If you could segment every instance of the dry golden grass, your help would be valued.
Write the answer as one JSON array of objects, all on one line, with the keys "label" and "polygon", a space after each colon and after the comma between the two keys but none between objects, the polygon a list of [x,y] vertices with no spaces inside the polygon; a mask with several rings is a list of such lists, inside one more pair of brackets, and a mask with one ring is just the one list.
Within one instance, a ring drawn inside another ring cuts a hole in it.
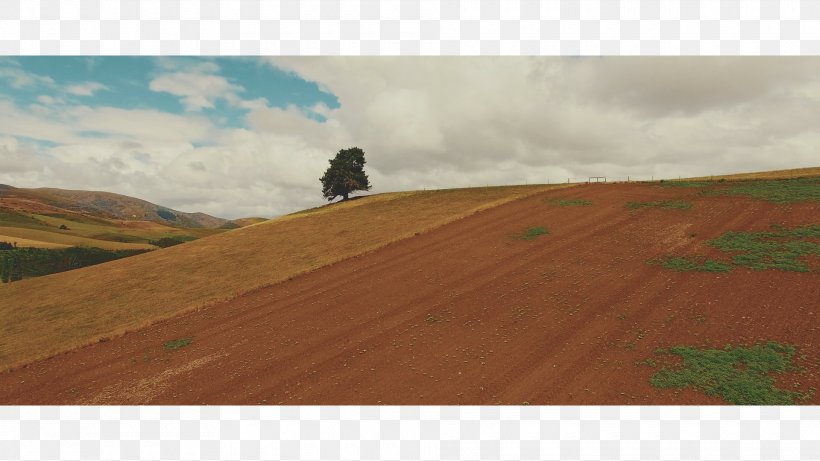
[{"label": "dry golden grass", "polygon": [[281,281],[298,274],[382,247],[387,244],[439,226],[483,209],[546,190],[568,186],[546,186],[540,185],[457,189],[379,194],[290,215],[173,247],[99,265],[0,286],[0,315],[4,320],[0,325],[0,370],[58,353],[217,301],[233,298],[245,292]]},{"label": "dry golden grass", "polygon": [[[150,244],[127,243],[101,240],[60,233],[56,230],[55,232],[40,230],[15,227],[0,227],[0,233],[7,238],[15,238],[59,245],[51,248],[56,248],[68,246],[80,246],[95,247],[109,250],[130,249],[153,249],[158,248]],[[19,245],[22,245],[21,240],[17,240]]]},{"label": "dry golden grass", "polygon": [[249,225],[260,223],[268,220],[267,218],[252,217],[248,218],[241,218],[232,220],[232,222],[241,227],[245,227]]},{"label": "dry golden grass", "polygon": [[20,237],[5,235],[0,232],[0,242],[16,243],[18,247],[43,248],[49,249],[68,248],[69,245],[41,241],[21,238]]},{"label": "dry golden grass", "polygon": [[810,168],[805,168],[759,172],[745,173],[717,176],[711,176],[691,178],[685,180],[717,180],[724,179],[728,181],[733,180],[769,179],[783,179],[805,177],[820,177],[820,167],[814,167]]}]

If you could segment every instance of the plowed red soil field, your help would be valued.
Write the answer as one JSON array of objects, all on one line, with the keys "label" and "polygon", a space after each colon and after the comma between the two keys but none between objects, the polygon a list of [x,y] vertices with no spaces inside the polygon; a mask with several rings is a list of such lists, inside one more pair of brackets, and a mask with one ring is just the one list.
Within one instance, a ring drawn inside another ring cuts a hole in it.
[{"label": "plowed red soil field", "polygon": [[[646,261],[668,254],[721,254],[705,244],[727,231],[765,230],[772,224],[795,226],[820,222],[820,207],[816,204],[777,205],[741,197],[700,196],[696,190],[640,184],[592,185],[547,192],[490,209],[381,249],[115,338],[0,374],[0,404],[522,404],[724,404],[723,400],[691,390],[655,389],[649,383],[655,369],[634,363],[652,357],[656,348],[755,343],[771,340],[796,345],[805,372],[780,375],[776,382],[787,389],[798,379],[803,387],[820,388],[820,274],[738,268],[729,273],[675,272]],[[660,209],[626,210],[627,200],[686,199],[695,205],[690,210]],[[527,241],[516,237],[535,225],[549,229],[549,233]],[[588,199],[591,206],[559,206],[546,199]],[[192,337],[192,344],[172,351],[162,346],[169,340]],[[820,404],[817,393],[807,403]]]}]

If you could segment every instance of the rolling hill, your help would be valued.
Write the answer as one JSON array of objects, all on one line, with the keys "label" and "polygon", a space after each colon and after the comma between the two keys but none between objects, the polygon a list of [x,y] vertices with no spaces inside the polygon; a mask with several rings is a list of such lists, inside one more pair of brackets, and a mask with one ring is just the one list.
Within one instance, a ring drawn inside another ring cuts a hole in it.
[{"label": "rolling hill", "polygon": [[46,213],[76,213],[81,215],[108,219],[148,221],[171,226],[193,228],[217,228],[229,221],[202,213],[185,213],[135,198],[108,192],[45,188],[25,189],[0,184],[0,207],[26,212]]},{"label": "rolling hill", "polygon": [[[375,195],[305,211],[175,247],[75,271],[1,286],[0,362],[3,367],[27,363],[0,375],[0,404],[172,404],[720,404],[733,397],[686,387],[665,389],[654,384],[659,373],[682,369],[679,351],[705,347],[713,355],[734,351],[733,347],[767,344],[796,361],[762,384],[790,389],[770,392],[782,401],[817,403],[820,372],[817,313],[820,223],[820,168],[807,179],[751,181],[606,184],[463,189]],[[742,364],[729,373],[746,373]]]},{"label": "rolling hill", "polygon": [[558,186],[510,186],[485,188],[379,194],[308,210],[168,248],[104,264],[17,282],[0,286],[0,314],[13,316],[0,326],[0,369],[60,352],[151,323],[220,300],[225,300],[323,266],[364,253],[489,207]]},{"label": "rolling hill", "polygon": [[261,218],[249,218],[231,221],[201,213],[184,213],[142,200],[117,194],[102,192],[74,191],[48,188],[34,189],[17,188],[0,184],[0,241],[14,242],[21,246],[45,248],[64,248],[68,246],[87,246],[113,250],[122,249],[156,249],[150,242],[168,237],[197,238],[222,232],[265,220]]}]

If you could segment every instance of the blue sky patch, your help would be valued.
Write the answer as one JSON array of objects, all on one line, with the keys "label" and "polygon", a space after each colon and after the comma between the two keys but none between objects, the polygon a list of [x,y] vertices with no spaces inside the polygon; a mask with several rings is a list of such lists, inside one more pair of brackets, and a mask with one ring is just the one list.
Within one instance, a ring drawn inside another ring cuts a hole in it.
[{"label": "blue sky patch", "polygon": [[[22,109],[36,105],[49,107],[60,106],[114,107],[122,109],[146,109],[181,115],[192,114],[208,117],[215,126],[233,128],[245,128],[244,116],[253,108],[262,107],[284,108],[294,106],[301,108],[307,116],[319,121],[324,121],[323,117],[306,109],[320,103],[332,109],[340,107],[336,96],[322,91],[316,83],[304,80],[295,74],[281,70],[260,58],[252,57],[65,57],[16,57],[0,58],[0,100],[10,101]],[[204,96],[180,93],[197,91],[201,82]],[[99,133],[87,133],[95,137]]]}]

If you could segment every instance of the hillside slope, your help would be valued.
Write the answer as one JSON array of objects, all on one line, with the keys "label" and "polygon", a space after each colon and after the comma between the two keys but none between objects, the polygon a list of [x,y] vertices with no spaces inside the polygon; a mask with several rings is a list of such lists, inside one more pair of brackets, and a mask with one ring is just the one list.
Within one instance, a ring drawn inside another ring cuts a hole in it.
[{"label": "hillside slope", "polygon": [[801,168],[782,170],[776,170],[761,172],[740,173],[705,177],[687,178],[688,181],[695,180],[731,180],[776,179],[811,177],[820,177],[820,167],[808,167],[806,168]]},{"label": "hillside slope", "polygon": [[247,218],[241,218],[232,220],[225,224],[232,224],[237,227],[245,227],[253,224],[257,224],[268,220],[267,218],[253,217]]},{"label": "hillside slope", "polygon": [[[810,260],[814,271],[751,270],[740,266],[729,272],[677,272],[652,261],[669,254],[728,258],[707,242],[729,232],[820,225],[820,201],[780,204],[739,195],[703,194],[698,189],[647,184],[593,184],[542,192],[456,220],[415,237],[401,240],[369,253],[153,325],[121,337],[0,374],[0,404],[514,404],[723,404],[725,400],[689,389],[660,389],[650,386],[650,377],[661,368],[659,351],[678,346],[709,347],[775,341],[796,346],[798,371],[775,376],[779,386],[802,391],[820,386],[820,324],[816,301],[820,298],[819,259]],[[310,249],[343,253],[347,245],[367,245],[374,236],[408,231],[408,224],[439,208],[414,205],[414,200],[429,200],[430,194],[376,201],[364,200],[248,228],[246,232],[203,239],[231,261],[240,254],[220,244],[241,235],[244,242],[283,243],[296,254],[279,254],[274,262],[246,259],[246,266],[267,273],[283,263],[321,257]],[[165,301],[168,286],[184,291],[192,279],[185,274],[183,283],[165,285],[163,280],[144,281]],[[233,267],[211,282],[220,285],[249,273]],[[366,224],[356,220],[365,211],[374,213]],[[692,207],[666,207],[662,204],[686,202]],[[806,403],[820,403],[816,393]]]},{"label": "hillside slope", "polygon": [[186,213],[151,203],[147,201],[123,195],[108,192],[58,189],[54,188],[37,188],[33,189],[19,188],[0,184],[0,207],[30,212],[40,212],[55,213],[64,212],[77,213],[88,216],[111,219],[149,221],[179,227],[193,227],[216,228],[226,223],[226,219],[214,217],[203,213]]},{"label": "hillside slope", "polygon": [[71,245],[112,249],[157,248],[149,242],[165,238],[179,237],[189,239],[220,233],[232,228],[241,227],[232,221],[227,221],[199,213],[178,213],[171,222],[157,217],[160,212],[169,216],[162,207],[134,198],[105,193],[51,189],[20,189],[0,184],[0,234],[0,241],[15,242],[22,247],[60,248]]},{"label": "hillside slope", "polygon": [[[108,241],[83,237],[65,233],[51,232],[43,230],[0,226],[0,241],[11,242],[17,243],[22,247],[28,246],[46,248],[62,248],[72,246],[77,246],[94,247],[111,250],[150,249],[156,249],[156,246],[148,244]],[[30,239],[33,243],[25,242]]]},{"label": "hillside slope", "polygon": [[284,280],[304,272],[369,251],[473,213],[477,209],[492,206],[557,186],[512,186],[380,194],[305,211],[169,248],[100,265],[0,286],[0,316],[7,320],[0,325],[0,369],[67,350],[101,337],[109,336],[219,300],[230,299],[248,291]]}]

